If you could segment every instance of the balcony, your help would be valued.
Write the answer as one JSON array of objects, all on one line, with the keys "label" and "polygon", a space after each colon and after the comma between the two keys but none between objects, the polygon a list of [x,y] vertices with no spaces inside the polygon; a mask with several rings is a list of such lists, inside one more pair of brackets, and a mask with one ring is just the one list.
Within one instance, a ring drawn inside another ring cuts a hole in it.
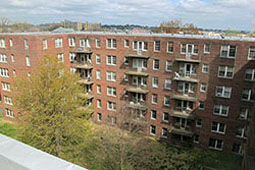
[{"label": "balcony", "polygon": [[73,64],[73,67],[81,69],[92,69],[93,67],[92,63],[90,62],[92,61],[88,61],[84,62],[73,62],[72,66]]},{"label": "balcony", "polygon": [[180,135],[190,137],[192,137],[194,133],[192,132],[188,129],[181,128],[177,128],[172,126],[172,127],[169,128],[169,133],[172,134]]},{"label": "balcony", "polygon": [[142,50],[138,50],[136,54],[127,54],[126,57],[133,58],[147,59],[150,57],[148,55],[144,55],[142,54]]},{"label": "balcony", "polygon": [[126,103],[126,106],[130,108],[143,110],[147,110],[148,107],[145,101],[138,101],[132,100],[134,101],[130,101]]},{"label": "balcony", "polygon": [[131,68],[126,72],[125,73],[125,74],[135,76],[142,76],[146,77],[149,76],[149,73],[147,73],[146,74],[145,69],[139,68]]},{"label": "balcony", "polygon": [[149,91],[146,86],[140,85],[136,86],[128,86],[126,87],[126,91],[130,92],[137,93],[147,94]]},{"label": "balcony", "polygon": [[94,94],[93,96],[92,92],[89,92],[85,93],[81,93],[80,92],[79,97],[87,99],[90,99],[94,98]]},{"label": "balcony", "polygon": [[195,63],[199,64],[201,61],[199,56],[195,55],[194,55],[187,53],[185,57],[178,57],[174,59],[178,62],[182,62]]},{"label": "balcony", "polygon": [[183,100],[187,101],[196,102],[197,101],[197,97],[193,97],[183,94],[174,94],[173,97],[173,99],[179,100]]},{"label": "balcony", "polygon": [[81,79],[77,81],[79,82],[77,83],[89,85],[93,84],[92,78],[90,77],[81,77]]},{"label": "balcony", "polygon": [[79,54],[91,54],[94,53],[90,50],[92,49],[86,48],[79,48],[77,49],[71,50],[71,52]]},{"label": "balcony", "polygon": [[187,119],[194,119],[194,115],[190,114],[185,111],[179,111],[173,110],[170,114],[171,116],[176,117]]},{"label": "balcony", "polygon": [[173,80],[180,81],[182,81],[194,83],[198,83],[199,82],[199,78],[198,80],[196,75],[184,74],[179,73],[175,72],[175,76],[174,76]]}]

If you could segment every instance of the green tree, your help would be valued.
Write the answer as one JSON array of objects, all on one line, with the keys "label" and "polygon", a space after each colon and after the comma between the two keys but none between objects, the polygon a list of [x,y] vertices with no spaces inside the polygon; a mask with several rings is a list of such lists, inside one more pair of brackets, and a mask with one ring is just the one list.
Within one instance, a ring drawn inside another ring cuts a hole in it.
[{"label": "green tree", "polygon": [[57,58],[49,57],[45,57],[44,60],[39,63],[37,69],[33,70],[31,76],[21,76],[14,79],[14,104],[19,109],[21,121],[23,128],[21,140],[26,143],[49,153],[66,159],[70,161],[77,161],[73,159],[79,158],[80,152],[80,147],[83,142],[85,137],[88,132],[87,121],[91,116],[92,111],[90,107],[86,105],[86,98],[81,98],[79,94],[83,91],[81,86],[77,82],[79,77],[71,73],[68,68],[65,67],[63,63],[59,62]]}]

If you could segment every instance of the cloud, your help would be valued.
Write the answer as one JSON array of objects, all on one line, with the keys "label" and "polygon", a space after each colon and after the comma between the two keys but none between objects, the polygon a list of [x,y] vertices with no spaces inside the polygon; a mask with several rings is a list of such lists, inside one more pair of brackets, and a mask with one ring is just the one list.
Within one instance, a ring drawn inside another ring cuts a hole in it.
[{"label": "cloud", "polygon": [[255,14],[253,4],[255,4],[255,0],[127,0],[50,0],[0,0],[1,5],[0,8],[0,16],[8,17],[14,21],[25,21],[33,23],[57,22],[64,19],[68,19],[78,21],[98,22],[114,24],[130,24],[153,25],[158,25],[163,21],[181,18],[184,22],[194,23],[200,27],[211,28],[222,28],[243,29],[250,29],[252,16]]}]

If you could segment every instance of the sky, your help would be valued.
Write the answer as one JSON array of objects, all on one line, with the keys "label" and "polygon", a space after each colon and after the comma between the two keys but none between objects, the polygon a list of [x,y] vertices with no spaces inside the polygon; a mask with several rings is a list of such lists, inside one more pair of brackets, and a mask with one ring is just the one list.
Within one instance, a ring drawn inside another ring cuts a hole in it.
[{"label": "sky", "polygon": [[25,21],[34,24],[53,22],[58,22],[66,19],[76,21],[100,22],[103,24],[133,24],[153,26],[159,25],[163,21],[167,21],[180,19],[185,23],[192,23],[201,28],[221,29],[242,30],[250,31],[255,29],[255,0],[0,0],[0,17],[6,17],[13,21],[21,22]]}]

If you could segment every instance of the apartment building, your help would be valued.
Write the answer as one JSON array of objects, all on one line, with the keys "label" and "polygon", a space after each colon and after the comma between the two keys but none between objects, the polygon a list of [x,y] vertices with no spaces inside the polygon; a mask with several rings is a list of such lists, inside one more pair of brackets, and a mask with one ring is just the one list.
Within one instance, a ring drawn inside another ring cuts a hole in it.
[{"label": "apartment building", "polygon": [[76,32],[74,33],[24,33],[0,34],[0,65],[1,95],[1,107],[6,119],[14,119],[18,114],[13,105],[11,94],[12,84],[10,77],[25,73],[29,76],[43,56],[48,55],[57,57],[69,67],[72,72],[79,74],[81,78],[79,82],[84,88],[84,93],[88,98],[88,104],[93,104],[94,108],[93,120],[97,123],[105,123],[118,126],[122,120],[121,116],[128,110],[137,115],[134,119],[145,122],[144,134],[154,136],[171,143],[189,146],[195,145],[221,151],[242,154],[247,138],[249,121],[252,115],[255,97],[253,85],[255,78],[255,38],[227,37],[215,37],[196,35],[160,34],[138,34],[87,32]]}]

